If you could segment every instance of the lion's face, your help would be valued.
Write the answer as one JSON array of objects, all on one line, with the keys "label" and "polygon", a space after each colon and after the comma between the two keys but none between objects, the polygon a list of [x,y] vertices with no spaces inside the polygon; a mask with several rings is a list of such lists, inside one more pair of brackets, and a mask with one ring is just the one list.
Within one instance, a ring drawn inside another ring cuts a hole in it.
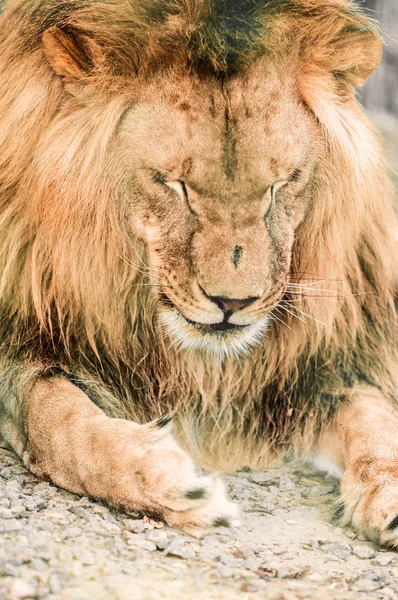
[{"label": "lion's face", "polygon": [[296,96],[292,84],[258,67],[243,75],[222,83],[172,75],[152,83],[142,94],[139,102],[125,117],[120,129],[121,155],[126,175],[125,188],[125,212],[137,236],[145,241],[153,284],[159,299],[160,320],[177,343],[183,348],[202,348],[221,355],[243,352],[259,340],[267,327],[272,309],[277,305],[286,288],[296,230],[304,219],[309,202],[309,186],[315,165],[315,124]]}]

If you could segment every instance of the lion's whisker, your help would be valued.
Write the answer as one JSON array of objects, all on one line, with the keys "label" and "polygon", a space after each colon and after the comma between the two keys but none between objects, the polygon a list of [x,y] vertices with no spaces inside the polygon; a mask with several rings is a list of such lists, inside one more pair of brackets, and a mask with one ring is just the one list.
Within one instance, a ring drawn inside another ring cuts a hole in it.
[{"label": "lion's whisker", "polygon": [[[322,325],[326,327],[326,323],[317,319],[311,315],[310,315],[304,311],[300,308],[294,305],[293,307],[303,315],[311,319],[317,323]],[[282,304],[281,303],[281,307],[287,310],[285,306]],[[289,305],[288,301],[287,304]]]}]

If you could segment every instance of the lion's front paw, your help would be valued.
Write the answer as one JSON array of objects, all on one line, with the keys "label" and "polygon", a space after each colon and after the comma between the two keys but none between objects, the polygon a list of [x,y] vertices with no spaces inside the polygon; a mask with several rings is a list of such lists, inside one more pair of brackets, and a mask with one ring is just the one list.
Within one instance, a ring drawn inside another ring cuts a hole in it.
[{"label": "lion's front paw", "polygon": [[164,511],[164,515],[165,519],[168,524],[186,531],[195,536],[199,537],[208,532],[212,529],[221,526],[239,526],[239,513],[238,508],[235,504],[228,500],[223,484],[219,478],[212,478],[212,485],[205,499],[205,502],[200,506],[182,511]]},{"label": "lion's front paw", "polygon": [[398,464],[381,464],[376,461],[370,461],[360,467],[356,464],[346,472],[342,480],[341,487],[342,493],[340,502],[337,508],[337,513],[343,524],[350,525],[356,530],[382,545],[392,547],[398,547]]},{"label": "lion's front paw", "polygon": [[212,528],[223,525],[234,526],[238,524],[238,508],[228,500],[222,483],[219,478],[203,475],[186,452],[176,442],[171,432],[171,425],[162,421],[142,426],[130,422],[113,419],[107,419],[106,426],[108,430],[108,452],[104,460],[105,471],[109,474],[105,481],[106,489],[94,495],[101,497],[111,503],[129,510],[138,510],[162,516],[168,524],[185,530],[195,535],[200,535]]}]

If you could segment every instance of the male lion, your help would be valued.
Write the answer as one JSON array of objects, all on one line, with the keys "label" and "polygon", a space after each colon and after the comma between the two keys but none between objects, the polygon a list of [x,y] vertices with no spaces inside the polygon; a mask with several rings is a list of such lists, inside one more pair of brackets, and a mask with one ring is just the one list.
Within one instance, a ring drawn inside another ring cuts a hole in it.
[{"label": "male lion", "polygon": [[[354,91],[378,65],[382,51],[377,29],[349,0],[9,0],[0,22],[0,190],[1,416],[3,437],[35,474],[78,494],[90,495],[122,508],[160,515],[170,524],[195,532],[236,521],[236,507],[227,500],[219,479],[198,472],[191,456],[204,468],[262,467],[284,454],[327,458],[342,475],[341,520],[384,544],[398,545],[398,478],[397,343],[392,267],[394,218],[384,160],[377,136],[355,100]],[[174,415],[174,438],[167,415]]]}]

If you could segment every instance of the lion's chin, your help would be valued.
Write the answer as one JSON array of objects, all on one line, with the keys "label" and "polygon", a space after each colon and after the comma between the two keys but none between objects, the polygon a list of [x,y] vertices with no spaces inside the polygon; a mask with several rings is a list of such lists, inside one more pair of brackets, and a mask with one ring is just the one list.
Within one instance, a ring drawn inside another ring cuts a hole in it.
[{"label": "lion's chin", "polygon": [[258,320],[253,324],[242,327],[220,331],[198,326],[189,322],[175,309],[160,310],[160,320],[172,342],[171,344],[184,351],[200,351],[220,359],[248,354],[252,348],[260,343],[269,325],[270,317],[267,315]]}]

